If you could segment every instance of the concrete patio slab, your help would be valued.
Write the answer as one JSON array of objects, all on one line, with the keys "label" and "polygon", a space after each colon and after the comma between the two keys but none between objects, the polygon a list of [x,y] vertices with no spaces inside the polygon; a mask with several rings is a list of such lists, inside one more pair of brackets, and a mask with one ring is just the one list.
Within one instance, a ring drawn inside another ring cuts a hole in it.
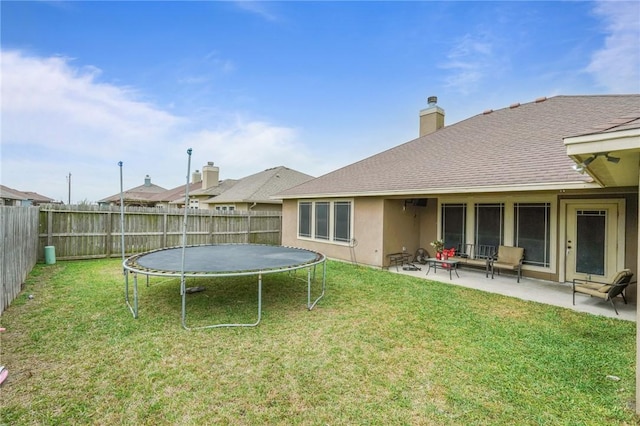
[{"label": "concrete patio slab", "polygon": [[389,272],[403,274],[448,284],[460,286],[522,299],[561,307],[581,312],[623,320],[636,322],[636,304],[624,304],[623,298],[616,298],[615,302],[619,315],[616,314],[610,302],[580,294],[576,294],[575,307],[572,302],[572,288],[571,283],[560,283],[522,277],[518,284],[514,275],[496,275],[494,279],[486,278],[484,271],[467,268],[459,268],[458,273],[459,277],[454,273],[449,280],[449,271],[440,269],[432,270],[426,275],[428,267],[424,265],[417,265],[422,269],[417,271],[409,271],[393,267],[389,268]]}]

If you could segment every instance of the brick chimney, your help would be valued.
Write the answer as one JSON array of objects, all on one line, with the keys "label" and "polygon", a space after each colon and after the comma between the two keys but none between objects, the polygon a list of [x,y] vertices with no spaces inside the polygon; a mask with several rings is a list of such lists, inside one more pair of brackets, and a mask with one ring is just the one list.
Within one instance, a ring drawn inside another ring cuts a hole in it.
[{"label": "brick chimney", "polygon": [[203,167],[202,172],[202,178],[203,182],[202,189],[207,189],[213,187],[218,186],[219,182],[219,169],[216,165],[215,167],[213,162],[208,162],[208,164]]},{"label": "brick chimney", "polygon": [[434,132],[445,126],[444,123],[445,113],[443,109],[437,106],[437,96],[430,96],[428,99],[428,107],[420,111],[420,121],[419,136],[421,137]]}]

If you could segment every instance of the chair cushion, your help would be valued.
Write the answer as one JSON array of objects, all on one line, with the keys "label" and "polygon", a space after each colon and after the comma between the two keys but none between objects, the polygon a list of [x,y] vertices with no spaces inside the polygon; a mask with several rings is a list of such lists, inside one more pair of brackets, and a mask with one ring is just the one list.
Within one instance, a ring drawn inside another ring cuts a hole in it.
[{"label": "chair cushion", "polygon": [[586,294],[597,297],[607,300],[608,299],[608,295],[605,291],[604,293],[592,288],[586,286],[576,285],[575,287],[575,291],[581,293]]},{"label": "chair cushion", "polygon": [[618,283],[624,278],[631,273],[630,269],[624,269],[620,271],[616,274],[616,275],[611,282],[614,284],[616,284]]},{"label": "chair cushion", "polygon": [[598,289],[599,292],[604,293],[608,292],[611,288],[613,286],[607,285],[605,285],[599,288]]},{"label": "chair cushion", "polygon": [[519,264],[522,258],[524,253],[524,249],[520,247],[499,246],[497,259],[497,263],[504,264]]}]

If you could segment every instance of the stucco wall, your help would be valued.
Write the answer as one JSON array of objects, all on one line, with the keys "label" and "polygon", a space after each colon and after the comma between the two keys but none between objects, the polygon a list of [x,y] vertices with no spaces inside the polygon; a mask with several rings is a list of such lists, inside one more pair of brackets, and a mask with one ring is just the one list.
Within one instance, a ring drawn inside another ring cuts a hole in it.
[{"label": "stucco wall", "polygon": [[284,200],[283,207],[282,244],[297,247],[318,251],[330,258],[338,259],[373,266],[382,266],[384,261],[382,232],[383,208],[383,200],[379,198],[360,198],[353,201],[354,216],[353,229],[353,236],[357,242],[353,248],[349,244],[315,241],[297,238],[297,200]]},{"label": "stucco wall", "polygon": [[419,207],[415,207],[411,205],[405,205],[404,200],[386,200],[384,203],[384,250],[385,254],[402,252],[403,248],[409,253],[415,253],[415,249],[418,247],[419,237]]},{"label": "stucco wall", "polygon": [[[350,248],[348,244],[325,243],[297,238],[297,201],[285,200],[283,207],[283,244],[312,249],[323,253],[329,257],[379,267],[388,266],[388,253],[400,252],[404,247],[408,253],[413,255],[418,248],[425,248],[430,255],[434,255],[430,242],[438,238],[438,199],[429,197],[426,207],[415,206],[402,199],[384,199],[380,197],[361,197],[353,200],[354,216],[353,230],[357,245]],[[471,198],[463,196],[442,197],[442,201],[451,202],[463,202],[507,199],[513,202],[548,201],[553,203],[556,216],[552,223],[552,233],[559,233],[565,222],[558,207],[561,200],[599,198],[625,198],[625,265],[638,275],[638,195],[632,192],[618,193],[590,190],[592,191],[577,191],[572,194],[534,193],[510,194],[506,197],[502,194],[475,196]],[[525,267],[524,276],[554,281],[560,280],[559,273],[566,242],[554,238],[555,244],[551,249],[558,254],[554,258],[556,266],[549,271],[536,270],[530,267]],[[630,300],[636,300],[636,289],[634,285],[628,292]]]}]

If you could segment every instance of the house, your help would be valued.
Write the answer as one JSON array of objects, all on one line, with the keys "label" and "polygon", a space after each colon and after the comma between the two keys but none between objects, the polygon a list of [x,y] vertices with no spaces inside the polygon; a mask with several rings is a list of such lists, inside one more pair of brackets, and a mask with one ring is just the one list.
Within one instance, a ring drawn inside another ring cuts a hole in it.
[{"label": "house", "polygon": [[[208,209],[209,207],[207,200],[218,196],[233,187],[239,180],[231,179],[219,180],[219,167],[215,166],[213,162],[208,162],[202,169],[202,175],[197,169],[192,178],[192,184],[189,189],[189,208]],[[179,198],[172,201],[170,205],[174,207],[180,207],[184,206],[186,185],[184,185]]]},{"label": "house", "polygon": [[[272,168],[240,179],[219,180],[219,167],[212,162],[208,162],[203,168],[192,173],[189,185],[189,208],[204,209],[213,209],[226,212],[251,210],[255,211],[276,210],[281,210],[282,200],[272,197],[277,193],[314,178],[312,176],[281,166]],[[185,199],[187,187],[186,183],[177,187],[167,190],[151,183],[149,176],[146,176],[144,185],[123,192],[125,205],[130,205],[172,208],[183,208],[185,204]],[[120,194],[116,194],[99,201],[99,204],[120,205]]]},{"label": "house", "polygon": [[20,191],[0,184],[0,205],[9,206],[37,206],[41,204],[54,203],[53,199],[34,192],[26,191],[28,192]]},{"label": "house", "polygon": [[[275,194],[313,179],[312,176],[282,166],[278,166],[246,177],[236,182],[233,186],[217,195],[213,196],[201,201],[201,205],[207,205],[207,208],[222,211],[258,211],[281,210],[282,200],[274,197]],[[194,192],[194,196],[200,196],[199,192]]]},{"label": "house", "polygon": [[[440,238],[446,247],[460,248],[480,245],[525,247],[523,275],[558,282],[570,281],[574,278],[611,279],[618,270],[628,268],[638,274],[638,216],[640,152],[640,94],[628,95],[558,96],[484,112],[449,126],[444,125],[445,111],[437,105],[435,97],[429,98],[429,106],[420,112],[419,137],[278,194],[283,200],[283,244],[320,251],[330,257],[378,267],[389,266],[389,254],[405,251],[411,254],[424,247],[433,254],[430,242]],[[629,297],[635,300],[635,288],[629,288]]]},{"label": "house", "polygon": [[[151,183],[151,179],[149,175],[146,175],[143,184],[134,188],[123,191],[122,196],[123,201],[126,206],[130,206],[151,207],[155,206],[156,202],[152,200],[154,196],[167,191],[166,189],[157,185]],[[121,198],[121,194],[118,193],[98,201],[98,205],[120,205]]]}]

